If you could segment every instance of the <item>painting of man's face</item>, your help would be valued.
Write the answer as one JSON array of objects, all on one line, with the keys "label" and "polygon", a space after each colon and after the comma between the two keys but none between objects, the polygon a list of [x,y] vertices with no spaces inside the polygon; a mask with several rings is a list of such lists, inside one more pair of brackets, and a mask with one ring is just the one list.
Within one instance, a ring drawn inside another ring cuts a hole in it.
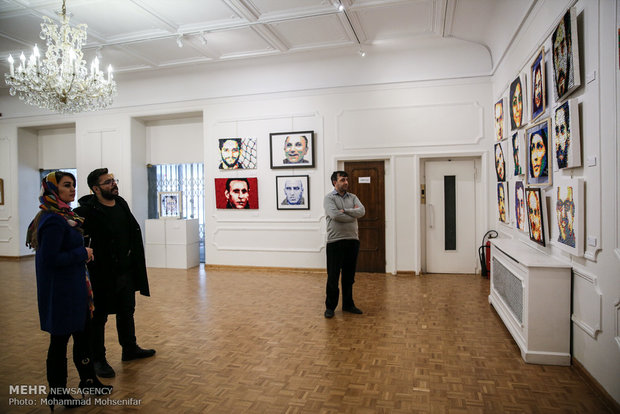
[{"label": "painting of man's face", "polygon": [[314,131],[298,131],[296,132],[286,132],[270,133],[271,168],[310,168],[314,167]]},{"label": "painting of man's face", "polygon": [[303,194],[304,190],[303,185],[301,180],[297,179],[290,179],[285,181],[284,190],[286,198],[286,202],[290,205],[297,205],[303,202]]},{"label": "painting of man's face", "polygon": [[536,189],[529,189],[526,191],[527,197],[527,201],[528,217],[530,233],[530,239],[539,243],[545,246],[544,235],[544,228],[541,203],[540,191]]},{"label": "painting of man's face", "polygon": [[300,163],[304,162],[304,157],[308,151],[308,138],[302,135],[300,136],[288,136],[285,140],[284,147],[284,151],[286,159],[285,163]]},{"label": "painting of man's face", "polygon": [[542,67],[538,66],[535,71],[534,78],[534,106],[536,110],[541,107],[543,103],[543,90],[542,79],[541,68]]},{"label": "painting of man's face", "polygon": [[242,168],[239,163],[239,158],[241,150],[241,139],[220,139],[220,150],[221,160],[220,169],[233,169]]},{"label": "painting of man's face", "polygon": [[547,151],[545,143],[540,133],[537,133],[532,136],[530,148],[531,160],[532,176],[536,178],[540,177],[542,173],[543,173],[547,166]]},{"label": "painting of man's face", "polygon": [[555,111],[555,133],[554,138],[558,168],[563,168],[567,167],[568,161],[568,155],[570,143],[570,132],[569,125],[567,122],[568,113],[567,108],[561,107]]},{"label": "painting of man's face", "polygon": [[566,27],[564,19],[562,19],[554,33],[553,44],[554,77],[558,95],[561,96],[565,94],[567,89],[569,60],[568,53],[568,41],[566,35]]},{"label": "painting of man's face", "polygon": [[506,175],[505,160],[503,151],[501,143],[497,143],[495,146],[495,161],[496,169],[497,181],[502,182],[506,181]]},{"label": "painting of man's face", "polygon": [[559,230],[558,241],[571,247],[575,247],[575,234],[574,230],[575,212],[575,203],[573,199],[573,187],[570,186],[566,187],[562,187],[558,186],[557,191],[556,211],[558,230]]},{"label": "painting of man's face", "polygon": [[504,122],[503,103],[503,99],[495,104],[495,128],[496,140],[499,141],[503,139],[504,133]]},{"label": "painting of man's face", "polygon": [[516,227],[523,231],[526,229],[525,216],[525,210],[524,191],[523,182],[518,180],[515,184],[515,207]]},{"label": "painting of man's face", "polygon": [[310,194],[309,187],[309,175],[304,175],[300,176],[276,176],[277,202],[277,210],[307,210],[310,208],[309,199]]},{"label": "painting of man's face", "polygon": [[236,210],[251,209],[258,209],[258,198],[257,177],[234,177],[232,178],[215,178],[215,194],[216,208],[221,209],[232,209]]},{"label": "painting of man's face", "polygon": [[497,188],[498,204],[499,220],[504,223],[508,223],[506,208],[506,192],[504,183],[498,183]]},{"label": "painting of man's face", "polygon": [[577,33],[577,24],[576,11],[575,7],[571,7],[565,14],[552,33],[551,38],[553,69],[554,89],[557,102],[565,96],[581,83],[580,79],[579,60]]}]

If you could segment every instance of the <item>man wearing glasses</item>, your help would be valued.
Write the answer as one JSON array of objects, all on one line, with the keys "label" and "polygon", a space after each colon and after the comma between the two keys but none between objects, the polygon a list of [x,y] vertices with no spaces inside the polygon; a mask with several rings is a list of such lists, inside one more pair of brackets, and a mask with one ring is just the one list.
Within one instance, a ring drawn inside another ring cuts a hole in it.
[{"label": "man wearing glasses", "polygon": [[140,226],[131,212],[126,201],[118,195],[118,182],[106,167],[92,171],[87,178],[88,185],[93,193],[79,199],[80,206],[74,210],[79,215],[85,218],[84,229],[85,242],[93,249],[95,258],[88,266],[93,292],[95,309],[93,315],[91,338],[94,364],[97,375],[106,378],[115,377],[115,372],[106,360],[105,337],[105,326],[109,314],[116,314],[116,323],[119,343],[122,347],[122,361],[129,361],[134,359],[152,357],[156,350],[139,348],[136,341],[134,320],[135,302],[135,290],[146,296],[150,296],[146,268],[144,251]]}]

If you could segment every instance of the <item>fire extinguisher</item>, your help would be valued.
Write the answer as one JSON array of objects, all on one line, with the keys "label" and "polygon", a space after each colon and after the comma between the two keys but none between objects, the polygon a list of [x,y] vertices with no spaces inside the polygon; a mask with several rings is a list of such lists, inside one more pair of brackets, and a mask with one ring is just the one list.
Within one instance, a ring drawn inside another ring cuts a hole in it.
[{"label": "fire extinguisher", "polygon": [[481,276],[488,277],[490,269],[490,239],[498,237],[498,233],[494,230],[490,230],[483,236],[482,244],[479,248],[478,252],[481,266]]}]

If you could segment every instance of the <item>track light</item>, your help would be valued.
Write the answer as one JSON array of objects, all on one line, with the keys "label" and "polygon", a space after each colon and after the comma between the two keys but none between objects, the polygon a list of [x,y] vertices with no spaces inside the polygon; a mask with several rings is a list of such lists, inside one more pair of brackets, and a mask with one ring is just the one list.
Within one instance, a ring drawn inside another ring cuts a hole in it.
[{"label": "track light", "polygon": [[183,35],[181,34],[177,36],[176,42],[179,48],[182,48],[183,46]]},{"label": "track light", "polygon": [[203,46],[205,46],[207,43],[207,38],[205,33],[204,32],[200,32],[200,39]]},{"label": "track light", "polygon": [[360,49],[359,52],[359,53],[361,57],[365,57],[366,56],[366,52],[364,50]]}]

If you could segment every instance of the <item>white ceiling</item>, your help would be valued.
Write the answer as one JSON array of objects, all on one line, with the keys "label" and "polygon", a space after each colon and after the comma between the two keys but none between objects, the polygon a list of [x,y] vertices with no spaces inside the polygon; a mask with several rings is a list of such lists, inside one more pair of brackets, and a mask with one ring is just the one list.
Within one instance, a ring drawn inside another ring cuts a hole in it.
[{"label": "white ceiling", "polygon": [[[88,43],[84,49],[87,60],[92,59],[98,49],[102,57],[102,67],[112,64],[116,73],[145,71],[194,64],[323,50],[342,49],[343,53],[353,53],[360,49],[402,48],[409,50],[426,47],[436,47],[438,41],[452,42],[457,39],[481,46],[488,51],[492,72],[520,26],[538,0],[341,0],[346,12],[339,12],[336,6],[340,0],[67,0],[67,11],[73,15],[71,24],[88,24]],[[8,71],[6,60],[10,52],[15,57],[23,50],[28,57],[35,42],[44,47],[44,42],[39,38],[41,18],[45,16],[58,20],[55,11],[61,8],[62,0],[0,0],[0,71]],[[183,47],[176,45],[180,35]]]}]

